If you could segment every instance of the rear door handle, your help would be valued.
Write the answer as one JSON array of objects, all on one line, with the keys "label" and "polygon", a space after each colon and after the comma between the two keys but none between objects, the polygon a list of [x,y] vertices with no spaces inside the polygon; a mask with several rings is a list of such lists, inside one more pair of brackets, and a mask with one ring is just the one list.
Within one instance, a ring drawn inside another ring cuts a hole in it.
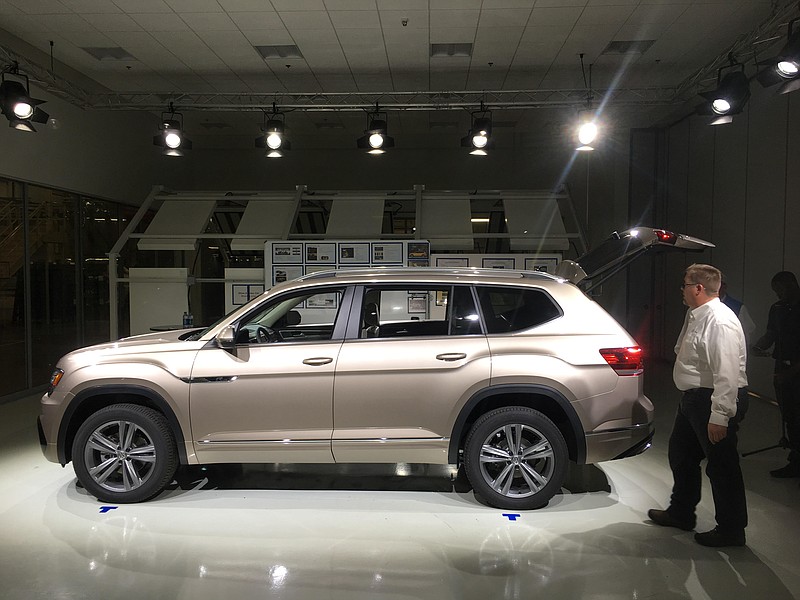
[{"label": "rear door handle", "polygon": [[317,357],[313,358],[309,358],[302,361],[304,364],[312,366],[320,366],[325,365],[330,363],[334,360],[329,357]]},{"label": "rear door handle", "polygon": [[464,353],[446,353],[442,354],[436,355],[436,359],[444,361],[455,361],[465,359],[467,355]]}]

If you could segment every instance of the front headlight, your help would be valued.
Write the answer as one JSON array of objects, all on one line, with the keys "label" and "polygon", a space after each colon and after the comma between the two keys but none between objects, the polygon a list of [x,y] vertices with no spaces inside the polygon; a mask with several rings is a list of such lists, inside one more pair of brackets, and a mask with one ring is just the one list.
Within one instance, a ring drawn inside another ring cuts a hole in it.
[{"label": "front headlight", "polygon": [[51,396],[56,387],[64,375],[64,371],[60,368],[56,368],[53,372],[50,379],[49,387],[47,392],[48,396]]}]

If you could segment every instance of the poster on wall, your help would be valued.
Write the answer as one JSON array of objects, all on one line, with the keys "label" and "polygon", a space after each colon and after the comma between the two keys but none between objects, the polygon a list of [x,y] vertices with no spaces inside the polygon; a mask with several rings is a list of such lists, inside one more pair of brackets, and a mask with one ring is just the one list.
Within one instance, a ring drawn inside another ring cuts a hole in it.
[{"label": "poster on wall", "polygon": [[417,267],[426,267],[430,265],[430,246],[428,242],[408,242],[406,256],[408,266]]},{"label": "poster on wall", "polygon": [[555,257],[534,257],[532,258],[526,258],[525,263],[525,270],[544,272],[552,274],[555,273],[556,268],[558,265],[558,259]]},{"label": "poster on wall", "polygon": [[370,261],[370,244],[367,242],[363,243],[342,243],[338,244],[339,250],[338,262],[341,264],[359,264],[368,265]]},{"label": "poster on wall", "polygon": [[279,266],[273,266],[273,272],[272,285],[274,285],[295,279],[303,275],[303,267],[299,265],[295,266],[293,265],[281,265]]},{"label": "poster on wall", "polygon": [[482,258],[482,268],[501,269],[515,269],[515,258]]},{"label": "poster on wall", "polygon": [[288,263],[303,264],[303,243],[274,243],[272,246],[272,264],[283,264]]},{"label": "poster on wall", "polygon": [[336,264],[336,243],[306,243],[305,260],[306,263],[315,263]]},{"label": "poster on wall", "polygon": [[389,243],[372,243],[372,263],[377,264],[403,264],[403,242],[391,242]]},{"label": "poster on wall", "polygon": [[448,257],[436,257],[436,267],[469,267],[469,257],[460,257],[456,258]]},{"label": "poster on wall", "polygon": [[244,283],[240,284],[232,284],[232,304],[235,306],[241,306],[247,303],[264,292],[265,288],[264,284],[257,284]]}]

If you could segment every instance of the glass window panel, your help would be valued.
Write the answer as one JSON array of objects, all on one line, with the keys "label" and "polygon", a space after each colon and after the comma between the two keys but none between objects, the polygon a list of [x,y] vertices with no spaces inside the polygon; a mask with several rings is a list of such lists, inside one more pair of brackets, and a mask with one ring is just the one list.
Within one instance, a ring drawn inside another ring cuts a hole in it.
[{"label": "glass window panel", "polygon": [[24,244],[22,185],[8,180],[0,179],[0,396],[24,390],[27,386],[26,343],[25,345]]}]

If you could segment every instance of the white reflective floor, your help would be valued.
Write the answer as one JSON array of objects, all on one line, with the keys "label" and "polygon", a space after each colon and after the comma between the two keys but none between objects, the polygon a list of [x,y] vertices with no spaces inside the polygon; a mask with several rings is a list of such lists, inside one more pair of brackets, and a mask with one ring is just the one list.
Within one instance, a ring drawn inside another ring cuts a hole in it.
[{"label": "white reflective floor", "polygon": [[[665,448],[677,395],[669,385],[651,393],[660,418],[654,447],[640,457],[572,470],[564,491],[545,508],[512,518],[482,504],[451,481],[448,469],[411,465],[395,467],[336,467],[330,466],[221,468],[184,470],[174,488],[150,503],[106,508],[75,485],[72,469],[48,463],[41,457],[35,427],[37,397],[0,406],[0,596],[5,600],[38,598],[291,599],[428,598],[440,600],[505,598],[756,599],[782,600],[800,597],[798,480],[773,480],[766,471],[784,463],[784,450],[772,450],[743,459],[750,514],[747,547],[721,551],[697,546],[689,533],[656,527],[647,522],[646,509],[664,506],[671,488]],[[776,443],[779,431],[777,409],[756,401],[744,424],[740,446],[745,451]],[[713,508],[708,487],[699,511],[699,531],[713,527]]]}]

